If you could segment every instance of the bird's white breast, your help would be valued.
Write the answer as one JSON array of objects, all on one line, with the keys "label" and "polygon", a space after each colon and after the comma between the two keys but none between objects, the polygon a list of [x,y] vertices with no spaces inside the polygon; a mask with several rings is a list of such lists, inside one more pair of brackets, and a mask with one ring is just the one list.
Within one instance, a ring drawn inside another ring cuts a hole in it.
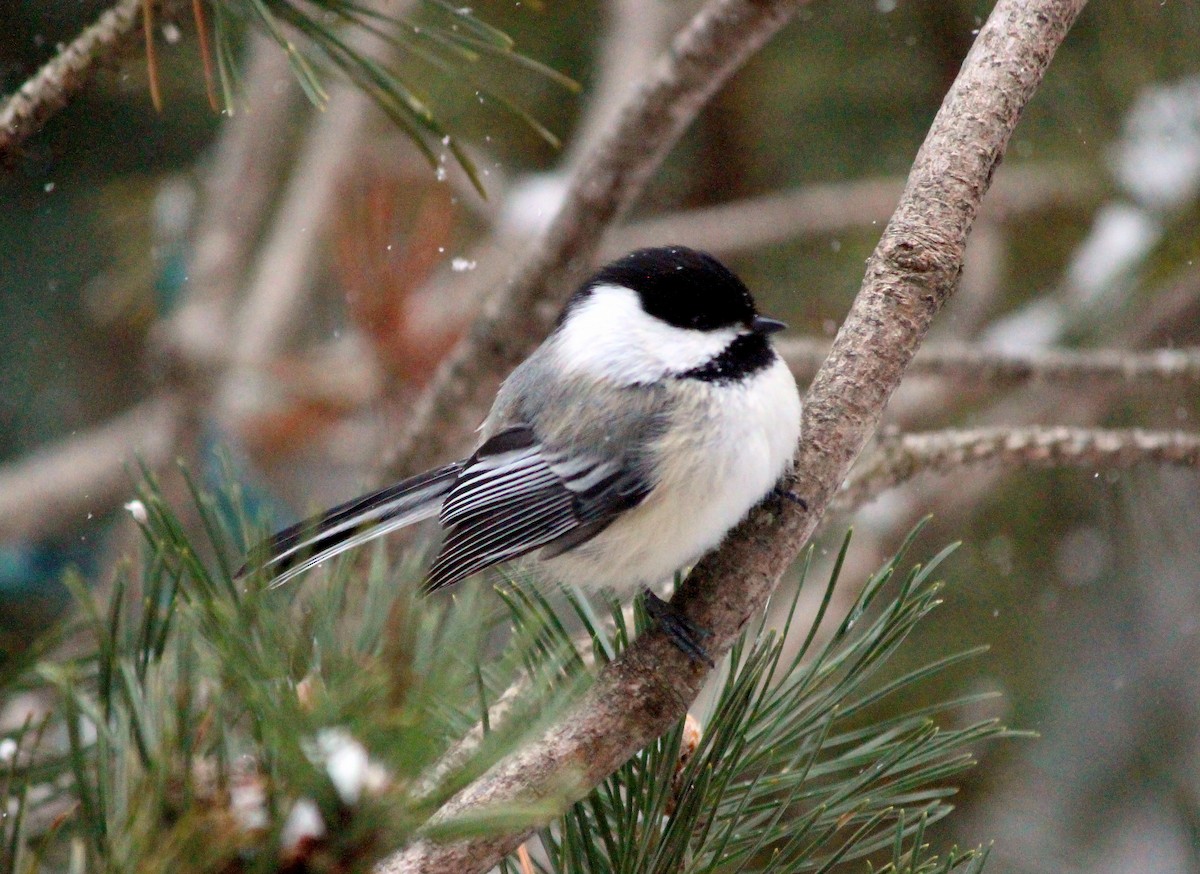
[{"label": "bird's white breast", "polygon": [[740,383],[707,383],[688,380],[678,426],[665,434],[656,449],[659,477],[657,486],[643,503],[626,513],[596,538],[547,563],[551,574],[573,582],[609,587],[622,592],[663,581],[717,545],[760,499],[768,493],[788,467],[799,438],[801,407],[795,381],[783,361],[779,360]]}]

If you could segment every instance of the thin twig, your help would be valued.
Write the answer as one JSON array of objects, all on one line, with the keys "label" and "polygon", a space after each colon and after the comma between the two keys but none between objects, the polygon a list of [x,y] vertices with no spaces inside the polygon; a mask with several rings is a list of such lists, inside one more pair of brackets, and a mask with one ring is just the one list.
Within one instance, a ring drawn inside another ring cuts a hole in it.
[{"label": "thin twig", "polygon": [[[1197,349],[1178,349],[1130,353],[1134,371],[1126,383],[1114,368],[1103,378],[1086,376],[1074,380],[1069,373],[1047,373],[1045,380],[1035,376],[1035,385],[1045,390],[1033,397],[989,392],[995,400],[972,413],[971,422],[978,427],[999,427],[1016,423],[1044,423],[1055,420],[1076,427],[1097,427],[1115,406],[1128,397],[1125,390],[1133,386],[1155,393],[1154,360],[1167,350],[1162,386],[1179,391],[1186,387],[1183,374],[1191,368],[1175,355],[1190,357]],[[1124,349],[1136,349],[1151,343],[1170,343],[1180,325],[1192,325],[1196,299],[1200,298],[1200,269],[1187,268],[1137,296],[1148,303],[1130,313],[1129,318],[1110,320],[1105,341]],[[903,484],[889,492],[888,524],[864,526],[859,532],[882,542],[890,535],[906,531],[917,519],[930,513],[940,518],[955,518],[971,508],[996,488],[996,481],[1005,474],[1003,468],[989,468],[955,481],[955,488],[930,492],[915,484]],[[913,385],[902,406],[896,397],[889,408],[889,420],[908,433],[916,427],[910,422],[935,420],[952,407],[961,410],[964,396],[978,393],[979,386],[962,380],[955,385],[957,392],[929,390],[948,387],[926,383]],[[1053,355],[1091,356],[1089,350],[1043,350]],[[909,373],[913,372],[932,344],[922,349]],[[866,461],[858,466],[863,470],[874,462]],[[1036,360],[1042,353],[1028,353]],[[1176,371],[1171,361],[1181,365]],[[861,548],[863,537],[856,538]],[[830,524],[828,515],[822,525]]]},{"label": "thin twig", "polygon": [[592,264],[604,232],[629,209],[650,176],[711,95],[804,4],[805,0],[710,0],[674,40],[671,48],[620,114],[616,123],[578,166],[564,204],[540,243],[518,270],[515,279],[489,300],[469,333],[440,368],[382,469],[387,476],[429,465],[464,449],[464,440],[480,422],[501,378],[545,337],[569,289]]},{"label": "thin twig", "polygon": [[1200,434],[1187,432],[1167,432],[1138,429],[1117,430],[1053,426],[1026,426],[937,431],[887,436],[866,464],[856,469],[832,502],[831,510],[851,512],[885,492],[925,472],[946,473],[977,466],[1013,469],[1048,468],[1080,468],[1088,470],[1125,469],[1146,464],[1200,468]]},{"label": "thin twig", "polygon": [[[998,390],[1032,383],[1077,385],[1102,383],[1129,386],[1176,384],[1194,384],[1200,381],[1200,349],[1167,349],[1148,351],[1105,349],[1047,349],[1024,352],[1007,352],[969,344],[937,343],[924,346],[907,371],[907,377],[934,377],[987,386]],[[829,342],[813,337],[783,339],[776,345],[798,379],[811,380],[829,353]]]},{"label": "thin twig", "polygon": [[[795,489],[808,501],[809,511],[787,501],[768,501],[751,513],[718,551],[701,560],[672,601],[693,622],[711,632],[705,643],[712,655],[721,656],[766,601],[880,421],[885,406],[935,317],[956,286],[968,231],[1021,112],[1084,3],[1080,0],[1000,0],[977,38],[916,159],[905,193],[871,260],[857,300],[807,398],[803,439],[796,457]],[[516,800],[546,797],[550,792],[583,794],[680,717],[708,675],[706,668],[683,655],[660,631],[643,634],[622,657],[607,667],[582,702],[535,742],[506,759],[451,800],[435,817],[441,821]],[[464,874],[488,869],[525,839],[518,834],[438,845],[422,840],[385,863],[384,871]]]},{"label": "thin twig", "polygon": [[140,18],[143,0],[121,0],[99,16],[97,22],[85,29],[0,106],[0,163],[11,161],[22,142],[42,127],[49,118],[65,106],[73,95],[85,86],[100,64],[127,48],[135,34]]}]

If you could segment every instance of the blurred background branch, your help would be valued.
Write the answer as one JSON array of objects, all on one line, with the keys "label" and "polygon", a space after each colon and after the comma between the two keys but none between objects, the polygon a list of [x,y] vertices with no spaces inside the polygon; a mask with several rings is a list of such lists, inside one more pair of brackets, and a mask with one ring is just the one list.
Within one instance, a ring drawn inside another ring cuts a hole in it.
[{"label": "blurred background branch", "polygon": [[[897,177],[821,185],[809,185],[798,189],[636,222],[614,230],[607,238],[602,254],[607,258],[640,246],[663,245],[686,239],[698,247],[718,253],[732,254],[791,241],[806,236],[828,235],[887,222],[903,190],[904,179]],[[1098,181],[1072,166],[1017,165],[1000,174],[982,213],[989,221],[1006,222],[1019,220],[1022,215],[1060,208],[1077,208],[1097,204],[1104,192]]]},{"label": "blurred background branch", "polygon": [[[1100,383],[1135,391],[1154,386],[1185,386],[1200,381],[1200,349],[1167,349],[1143,352],[1111,349],[1048,349],[1032,351],[993,350],[975,343],[927,343],[917,355],[908,371],[909,376],[972,383],[994,391],[1011,389],[1028,383],[1063,384],[1076,387]],[[829,351],[829,342],[816,338],[785,338],[778,343],[779,350],[798,379],[811,379]]]},{"label": "blurred background branch", "polygon": [[0,539],[7,541],[30,541],[68,533],[96,512],[105,513],[127,498],[137,474],[133,464],[136,458],[152,468],[159,468],[168,460],[176,444],[175,425],[178,401],[167,396],[148,400],[102,426],[42,448],[18,461],[0,465]]}]

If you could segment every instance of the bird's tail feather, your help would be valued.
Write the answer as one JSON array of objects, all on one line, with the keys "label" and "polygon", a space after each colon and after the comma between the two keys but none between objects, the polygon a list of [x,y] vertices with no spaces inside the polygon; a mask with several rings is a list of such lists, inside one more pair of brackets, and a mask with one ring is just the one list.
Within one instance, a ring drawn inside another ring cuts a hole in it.
[{"label": "bird's tail feather", "polygon": [[436,515],[440,508],[442,499],[454,484],[463,468],[463,462],[456,462],[349,501],[280,531],[251,550],[247,562],[237,573],[238,578],[257,571],[270,575],[272,587],[279,586],[327,559],[390,532]]}]

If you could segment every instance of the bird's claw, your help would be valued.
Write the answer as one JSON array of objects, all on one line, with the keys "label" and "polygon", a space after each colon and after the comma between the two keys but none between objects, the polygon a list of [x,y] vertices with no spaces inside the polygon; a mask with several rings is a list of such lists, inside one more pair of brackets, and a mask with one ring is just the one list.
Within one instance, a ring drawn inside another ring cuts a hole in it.
[{"label": "bird's claw", "polygon": [[687,656],[712,668],[715,664],[704,647],[699,643],[699,638],[711,637],[711,632],[693,623],[669,602],[661,598],[648,588],[643,588],[643,603],[647,613],[658,625],[675,646]]},{"label": "bird's claw", "polygon": [[808,511],[809,507],[805,500],[794,492],[781,486],[777,485],[773,491],[774,495],[778,498],[790,501],[800,506],[803,510]]}]

